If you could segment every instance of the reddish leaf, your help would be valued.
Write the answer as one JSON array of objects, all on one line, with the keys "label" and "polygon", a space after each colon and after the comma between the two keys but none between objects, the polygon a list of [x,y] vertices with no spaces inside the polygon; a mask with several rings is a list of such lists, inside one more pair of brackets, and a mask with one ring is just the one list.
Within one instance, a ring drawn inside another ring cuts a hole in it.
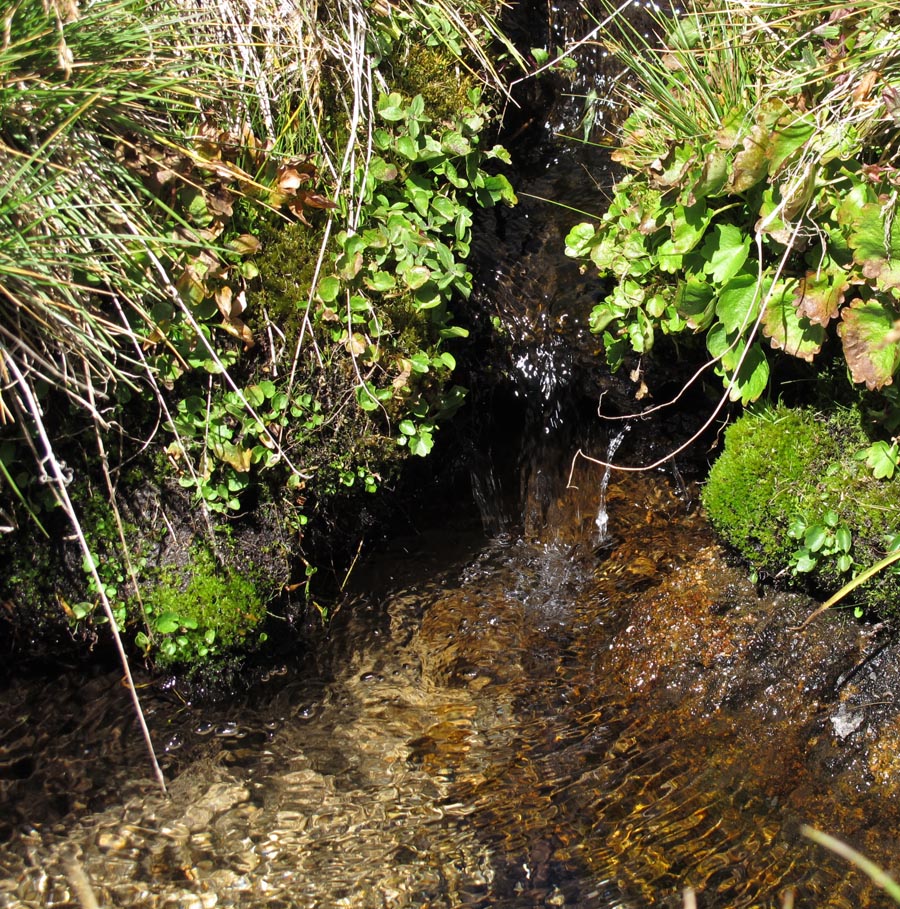
[{"label": "reddish leaf", "polygon": [[305,207],[316,209],[336,209],[337,205],[333,201],[318,193],[305,191],[298,192],[298,199]]},{"label": "reddish leaf", "polygon": [[769,139],[769,132],[765,127],[759,124],[755,124],[748,135],[743,140],[743,149],[736,154],[733,164],[733,171],[727,186],[729,191],[736,194],[742,193],[754,186],[761,181],[768,171],[768,162],[767,155]]},{"label": "reddish leaf", "polygon": [[879,389],[891,383],[900,360],[900,344],[893,340],[893,328],[898,314],[877,300],[857,300],[841,311],[841,323],[838,330],[843,345],[845,357],[853,379],[857,383],[864,382],[869,390]]},{"label": "reddish leaf", "polygon": [[794,304],[799,315],[804,317],[814,324],[825,326],[833,319],[837,317],[840,308],[850,285],[843,270],[836,266],[833,270],[824,270],[810,271],[797,285],[794,292]]},{"label": "reddish leaf", "polygon": [[279,169],[278,176],[276,184],[279,191],[288,194],[294,194],[303,183],[311,182],[312,178],[312,174],[305,169],[302,170],[292,166],[290,167],[283,167]]},{"label": "reddish leaf", "polygon": [[822,325],[814,324],[807,318],[800,315],[795,307],[795,293],[792,287],[785,283],[780,283],[771,290],[762,321],[762,331],[769,338],[772,347],[809,362],[818,354],[825,339],[825,330]]}]

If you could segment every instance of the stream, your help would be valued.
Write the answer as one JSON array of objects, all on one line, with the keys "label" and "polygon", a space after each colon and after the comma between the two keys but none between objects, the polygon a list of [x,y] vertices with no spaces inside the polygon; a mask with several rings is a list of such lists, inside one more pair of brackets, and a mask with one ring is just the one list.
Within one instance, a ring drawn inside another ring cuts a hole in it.
[{"label": "stream", "polygon": [[[864,874],[801,835],[805,823],[842,838],[889,870],[900,867],[900,651],[887,629],[831,614],[797,630],[816,604],[804,596],[756,586],[716,541],[697,504],[702,469],[623,473],[571,456],[579,448],[598,459],[645,463],[684,438],[706,413],[688,401],[667,424],[603,422],[598,408],[626,410],[642,380],[663,397],[665,374],[598,384],[596,340],[583,327],[597,288],[564,257],[562,239],[573,218],[550,214],[542,197],[600,211],[609,174],[588,149],[564,150],[529,129],[577,132],[582,111],[572,99],[602,83],[589,64],[542,124],[519,127],[522,203],[514,213],[490,212],[482,222],[478,296],[508,342],[507,389],[483,406],[495,415],[487,442],[473,431],[472,500],[444,499],[445,514],[386,544],[354,569],[345,595],[325,627],[267,669],[259,684],[223,703],[193,705],[139,677],[142,700],[171,793],[163,797],[152,779],[139,729],[117,669],[62,667],[55,673],[6,680],[0,699],[0,907],[120,907],[158,909],[265,906],[304,909],[425,909],[563,907],[570,909],[681,909],[689,886],[699,907],[878,907],[892,905]],[[584,23],[559,18],[543,45],[564,44]]]},{"label": "stream", "polygon": [[779,906],[790,891],[797,907],[889,905],[853,868],[802,838],[803,822],[837,833],[887,865],[897,853],[897,749],[900,727],[890,694],[898,655],[873,629],[835,621],[792,632],[813,604],[802,596],[757,591],[715,543],[701,515],[686,507],[684,491],[662,474],[630,479],[613,474],[606,492],[610,539],[596,549],[601,470],[583,464],[551,504],[544,538],[445,528],[396,542],[359,569],[350,592],[315,651],[274,667],[255,689],[227,704],[192,707],[148,688],[144,700],[172,794],[165,799],[154,786],[125,692],[115,672],[12,682],[4,693],[0,777],[5,823],[0,859],[0,906],[80,907],[79,882],[88,881],[100,905],[114,907],[510,907],[681,907],[684,886],[696,888],[700,907]]}]

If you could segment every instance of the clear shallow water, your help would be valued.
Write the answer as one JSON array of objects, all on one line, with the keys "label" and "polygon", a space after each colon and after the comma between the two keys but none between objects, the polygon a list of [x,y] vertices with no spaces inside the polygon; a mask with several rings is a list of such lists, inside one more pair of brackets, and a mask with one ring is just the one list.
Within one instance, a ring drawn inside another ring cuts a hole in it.
[{"label": "clear shallow water", "polygon": [[[564,492],[549,505],[546,539],[430,537],[386,553],[362,570],[315,657],[275,667],[260,689],[232,704],[196,709],[146,692],[153,732],[165,755],[173,796],[165,800],[153,790],[124,693],[114,676],[14,686],[8,691],[0,770],[9,825],[0,857],[0,906],[77,906],[71,861],[84,871],[103,906],[489,907],[679,907],[686,883],[698,889],[700,906],[779,906],[785,889],[796,888],[796,906],[887,906],[851,869],[802,840],[797,828],[807,821],[849,838],[884,862],[896,852],[895,784],[885,757],[898,735],[889,720],[873,746],[879,707],[865,707],[867,693],[839,680],[840,669],[883,647],[852,629],[820,636],[796,636],[783,629],[810,607],[801,597],[759,596],[723,559],[699,516],[689,515],[664,478],[610,484],[607,499],[614,539],[601,553],[590,550],[597,504],[586,473],[579,491]],[[864,719],[853,733],[833,721],[849,712]]]}]

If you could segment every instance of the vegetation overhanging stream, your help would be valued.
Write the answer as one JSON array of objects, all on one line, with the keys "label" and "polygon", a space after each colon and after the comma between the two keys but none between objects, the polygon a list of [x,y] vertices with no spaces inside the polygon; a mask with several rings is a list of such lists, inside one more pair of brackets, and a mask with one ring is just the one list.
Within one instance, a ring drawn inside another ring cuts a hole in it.
[{"label": "vegetation overhanging stream", "polygon": [[[193,703],[137,674],[146,720],[171,792],[164,797],[149,780],[137,721],[122,693],[119,671],[99,665],[8,677],[0,710],[0,906],[245,907],[570,907],[574,909],[704,906],[880,906],[887,898],[857,868],[802,836],[804,824],[829,831],[889,870],[899,855],[900,651],[889,626],[838,615],[805,624],[815,605],[808,597],[756,584],[718,541],[698,504],[706,465],[703,451],[642,474],[612,473],[572,452],[648,464],[702,428],[711,404],[703,388],[660,421],[603,422],[597,415],[627,409],[634,397],[681,385],[680,366],[636,360],[626,378],[600,373],[594,319],[648,326],[643,310],[596,314],[599,281],[573,261],[595,238],[583,230],[564,246],[572,220],[564,206],[601,211],[610,175],[606,155],[554,138],[581,125],[583,99],[605,89],[601,53],[588,46],[576,77],[549,73],[528,116],[507,125],[519,172],[517,209],[490,207],[473,222],[457,201],[450,150],[466,148],[485,200],[512,201],[510,182],[482,169],[476,147],[484,112],[477,92],[468,94],[456,127],[443,134],[445,158],[412,181],[424,211],[435,194],[447,201],[446,246],[472,247],[476,271],[468,369],[475,407],[442,433],[460,449],[432,459],[408,481],[427,508],[408,508],[416,534],[394,536],[348,572],[328,617],[262,664],[256,682],[224,700]],[[410,452],[427,454],[437,422],[462,400],[421,376],[448,376],[458,363],[440,343],[463,333],[417,270],[409,284],[419,295],[391,312],[397,328],[416,306],[441,310],[421,336],[397,332],[397,362],[421,370],[415,396],[398,401],[366,379],[352,394],[366,415],[388,407]],[[199,576],[146,602],[162,636],[183,624],[178,598],[227,602],[257,630],[265,612],[251,584],[214,585],[243,576],[239,554],[203,550],[190,556]],[[433,165],[424,107],[389,92],[376,103],[386,129],[374,186],[395,180],[394,152]],[[355,259],[349,235],[320,289],[318,317],[336,345],[328,357],[376,357],[364,340],[383,329],[349,311],[346,336],[332,307]],[[237,398],[222,398],[221,425],[238,418],[242,433],[220,442],[217,456],[243,477],[243,456],[268,459],[270,450]],[[796,531],[808,561],[819,562],[827,539],[836,561],[845,556],[843,516]],[[202,424],[214,411],[209,394],[182,398],[174,423],[199,450]],[[227,394],[247,396],[272,428],[289,404],[266,378]],[[581,5],[562,5],[539,44],[567,46]],[[331,484],[375,488],[377,469],[334,462]],[[392,252],[356,287],[360,294],[392,291]],[[294,414],[314,436],[321,423],[310,395]],[[225,485],[207,499],[226,514],[242,490]],[[306,162],[277,178],[311,184],[320,175]],[[291,489],[299,516],[307,478],[295,471]],[[751,398],[741,362],[725,380]],[[207,649],[223,642],[207,631],[181,646]],[[467,294],[472,277],[454,260],[454,288]],[[225,315],[236,338],[249,331],[236,309]],[[328,201],[310,189],[303,222]],[[284,304],[285,287],[268,284],[267,306]],[[248,251],[243,248],[226,267],[237,270]],[[93,567],[96,588],[110,586]],[[210,479],[183,476],[185,487]],[[255,432],[256,448],[238,449]]]}]

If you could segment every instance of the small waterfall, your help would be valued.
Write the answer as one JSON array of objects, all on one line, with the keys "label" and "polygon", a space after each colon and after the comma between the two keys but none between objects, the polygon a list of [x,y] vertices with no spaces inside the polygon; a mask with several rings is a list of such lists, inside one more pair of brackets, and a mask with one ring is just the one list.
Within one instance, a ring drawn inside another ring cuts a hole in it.
[{"label": "small waterfall", "polygon": [[601,480],[600,491],[600,501],[595,522],[597,529],[597,544],[605,543],[609,538],[609,517],[607,509],[607,492],[611,471],[610,464],[632,424],[626,422],[622,428],[615,434],[610,436],[605,459],[607,463]]}]

